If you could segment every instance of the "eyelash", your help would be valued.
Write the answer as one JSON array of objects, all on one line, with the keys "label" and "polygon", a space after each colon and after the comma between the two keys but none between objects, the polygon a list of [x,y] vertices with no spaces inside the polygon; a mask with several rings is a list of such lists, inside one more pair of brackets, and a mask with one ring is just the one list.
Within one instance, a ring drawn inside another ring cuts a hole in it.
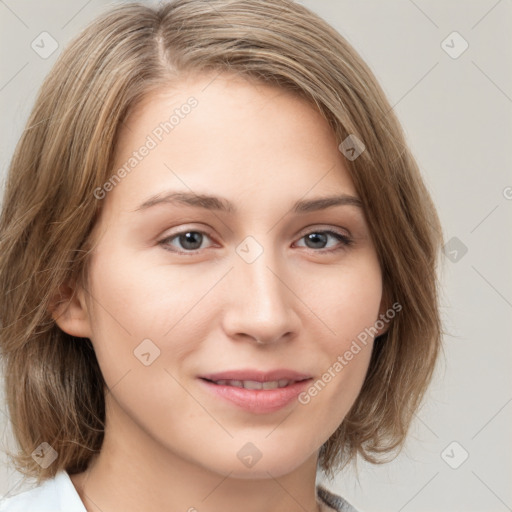
[{"label": "eyelash", "polygon": [[[301,240],[311,234],[327,234],[337,239],[341,244],[341,246],[332,249],[320,249],[306,248],[313,252],[326,253],[333,253],[347,248],[353,244],[353,240],[348,236],[332,230],[314,230],[303,235],[300,239]],[[170,250],[168,242],[187,233],[199,233],[211,239],[211,237],[204,231],[192,229],[187,229],[167,237],[158,242],[165,250],[177,254],[193,256],[203,249],[190,250],[182,251],[171,249]]]}]

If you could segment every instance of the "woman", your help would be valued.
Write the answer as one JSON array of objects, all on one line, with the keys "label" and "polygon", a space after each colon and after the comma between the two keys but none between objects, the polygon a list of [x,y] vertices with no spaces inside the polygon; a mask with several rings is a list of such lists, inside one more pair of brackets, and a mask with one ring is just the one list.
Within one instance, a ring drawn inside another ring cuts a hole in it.
[{"label": "woman", "polygon": [[359,456],[376,464],[400,448],[428,384],[441,346],[435,266],[442,236],[436,212],[392,110],[370,70],[340,34],[303,6],[284,0],[177,0],[156,8],[131,3],[113,9],[93,22],[63,53],[46,80],[11,164],[1,219],[0,282],[3,290],[1,346],[5,367],[6,395],[19,451],[12,459],[19,470],[38,479],[39,487],[2,501],[0,510],[126,511],[139,510],[258,511],[355,510],[347,501],[316,485],[317,468],[330,475]]}]

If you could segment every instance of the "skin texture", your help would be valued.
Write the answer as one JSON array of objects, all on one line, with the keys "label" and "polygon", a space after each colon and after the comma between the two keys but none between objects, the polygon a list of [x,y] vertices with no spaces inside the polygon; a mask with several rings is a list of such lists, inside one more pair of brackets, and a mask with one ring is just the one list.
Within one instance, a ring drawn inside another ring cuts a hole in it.
[{"label": "skin texture", "polygon": [[[286,368],[305,373],[316,380],[349,348],[352,341],[384,311],[381,269],[361,206],[346,205],[300,214],[291,212],[294,201],[342,193],[358,197],[327,121],[308,103],[284,90],[229,75],[187,77],[178,84],[146,97],[125,121],[119,139],[114,170],[120,168],[169,114],[193,95],[199,104],[118,184],[104,197],[104,209],[93,234],[97,244],[91,262],[89,283],[74,294],[54,315],[60,327],[72,335],[91,338],[108,387],[104,446],[87,471],[71,477],[88,511],[189,510],[216,512],[231,510],[279,512],[315,510],[315,475],[319,449],[341,423],[360,391],[370,360],[372,340],[306,406],[295,401],[274,413],[254,414],[231,404],[206,391],[197,376],[221,370]],[[237,214],[164,203],[140,211],[136,210],[148,198],[169,190],[219,195],[234,203]],[[133,354],[144,338],[157,345],[161,354],[147,367]],[[264,251],[250,264],[236,252],[240,243],[250,235]],[[236,455],[250,441],[263,456],[253,467],[246,467]],[[332,236],[308,246],[306,235],[331,229],[351,238],[349,247]],[[193,249],[175,234],[193,230],[205,233]]]}]

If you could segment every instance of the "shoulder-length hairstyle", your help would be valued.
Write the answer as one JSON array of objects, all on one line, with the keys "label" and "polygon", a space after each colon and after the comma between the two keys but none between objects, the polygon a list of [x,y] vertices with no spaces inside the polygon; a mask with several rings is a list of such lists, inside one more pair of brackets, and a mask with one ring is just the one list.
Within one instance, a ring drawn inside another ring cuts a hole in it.
[{"label": "shoulder-length hairstyle", "polygon": [[[288,0],[178,0],[156,7],[135,3],[114,7],[91,23],[62,53],[44,83],[11,162],[0,220],[0,346],[4,361],[6,397],[14,434],[20,449],[12,457],[17,470],[42,482],[64,468],[71,474],[85,470],[91,457],[102,448],[105,417],[105,385],[90,341],[63,333],[52,318],[50,307],[62,286],[70,282],[86,283],[90,235],[103,205],[94,193],[113,173],[113,158],[120,126],[130,112],[149,92],[170,85],[188,73],[230,73],[271,84],[304,97],[326,118],[340,144],[353,134],[366,146],[358,158],[345,161],[361,201],[382,269],[384,294],[402,307],[385,333],[376,339],[362,390],[341,425],[320,449],[319,467],[329,474],[360,456],[372,463],[385,462],[382,456],[402,448],[412,419],[422,401],[440,352],[442,331],[438,306],[437,258],[443,237],[437,214],[416,163],[407,146],[401,126],[374,75],[351,45],[322,19],[303,6]],[[59,455],[49,467],[41,467],[33,453],[43,443],[48,443]]]}]

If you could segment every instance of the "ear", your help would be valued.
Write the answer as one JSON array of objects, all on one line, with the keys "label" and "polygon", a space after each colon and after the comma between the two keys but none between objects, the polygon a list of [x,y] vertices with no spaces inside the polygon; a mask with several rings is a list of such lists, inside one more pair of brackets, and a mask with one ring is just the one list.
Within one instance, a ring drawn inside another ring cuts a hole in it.
[{"label": "ear", "polygon": [[86,302],[83,288],[76,285],[76,283],[66,283],[60,286],[50,302],[49,310],[53,318],[59,327],[66,333],[76,337],[90,338],[92,333],[90,322],[89,313]]}]

